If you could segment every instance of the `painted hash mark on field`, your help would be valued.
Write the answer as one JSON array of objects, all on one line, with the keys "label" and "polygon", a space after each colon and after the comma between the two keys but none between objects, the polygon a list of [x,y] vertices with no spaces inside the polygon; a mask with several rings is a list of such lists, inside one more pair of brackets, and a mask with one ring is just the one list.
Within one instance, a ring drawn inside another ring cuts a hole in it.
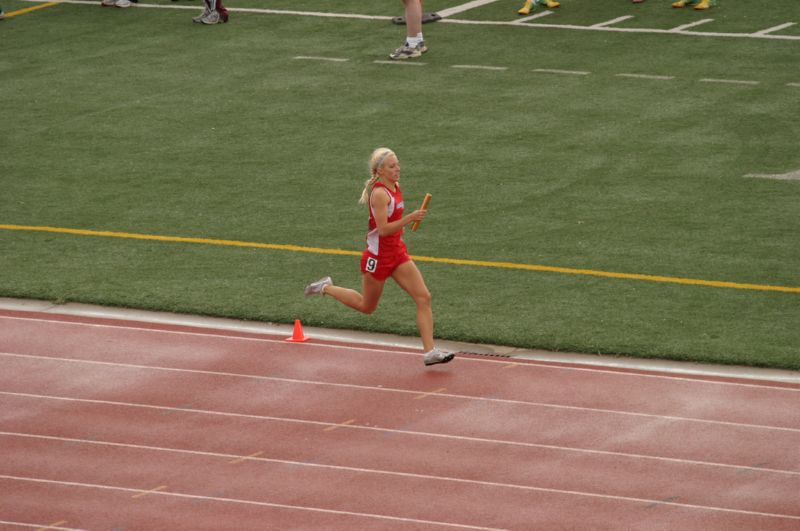
[{"label": "painted hash mark on field", "polygon": [[[795,25],[795,22],[785,22],[772,27],[755,30],[750,33],[685,31],[688,29],[706,22],[706,20],[681,26],[668,30],[652,28],[618,27],[614,25],[619,22],[633,20],[634,16],[628,16],[608,21],[599,21],[589,26],[561,24],[528,23],[517,18],[507,21],[450,19],[450,17],[500,0],[474,0],[464,4],[440,11],[442,18],[440,23],[448,23],[478,25],[560,29],[566,30],[661,34],[701,37],[763,39],[800,41],[800,35],[777,34],[778,32]],[[330,12],[229,7],[230,12],[277,15],[384,21],[391,21],[391,16],[366,15],[355,13],[340,13]],[[136,8],[171,9],[195,9],[195,7],[175,5],[136,3]],[[58,4],[86,5],[96,7],[96,0],[61,0]],[[33,3],[43,3],[51,0],[24,0]],[[533,20],[533,16],[526,20]]]}]

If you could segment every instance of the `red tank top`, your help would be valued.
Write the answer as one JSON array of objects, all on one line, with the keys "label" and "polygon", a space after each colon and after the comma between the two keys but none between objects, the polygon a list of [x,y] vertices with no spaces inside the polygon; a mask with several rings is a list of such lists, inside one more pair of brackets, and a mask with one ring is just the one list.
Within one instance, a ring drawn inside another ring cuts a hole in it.
[{"label": "red tank top", "polygon": [[[404,229],[401,229],[389,236],[379,236],[377,227],[371,205],[370,203],[369,208],[369,231],[367,235],[367,250],[374,255],[390,256],[395,253],[401,241]],[[393,222],[403,218],[404,206],[403,197],[399,184],[395,185],[397,190],[393,191],[378,181],[373,187],[371,194],[378,188],[382,188],[386,190],[391,198],[388,207],[388,215],[387,222]]]}]

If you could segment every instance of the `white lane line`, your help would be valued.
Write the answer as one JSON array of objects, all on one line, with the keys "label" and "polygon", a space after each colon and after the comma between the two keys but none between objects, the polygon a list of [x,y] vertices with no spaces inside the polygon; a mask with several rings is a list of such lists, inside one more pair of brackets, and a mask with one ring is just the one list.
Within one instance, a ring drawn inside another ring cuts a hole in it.
[{"label": "white lane line", "polygon": [[68,531],[84,531],[84,530],[75,528],[59,527],[52,524],[49,525],[45,524],[33,524],[20,522],[8,521],[0,520],[0,524],[5,525],[9,525],[17,527],[30,528],[45,530],[50,529]]},{"label": "white lane line", "polygon": [[638,79],[659,80],[671,80],[675,78],[675,76],[657,75],[642,74],[628,73],[620,73],[615,75],[617,77],[632,78]]},{"label": "white lane line", "polygon": [[[250,460],[254,460],[264,453],[262,450],[257,452],[253,453],[246,456],[240,456],[230,459],[231,456],[227,456],[228,460],[228,464],[239,464],[246,461]],[[162,448],[159,450],[171,451],[171,449]],[[74,442],[83,442],[83,440],[74,440]],[[178,450],[182,452],[185,450]]]},{"label": "white lane line", "polygon": [[78,482],[64,481],[18,476],[0,475],[0,479],[14,481],[73,487],[107,490],[134,494],[139,493],[147,493],[155,496],[159,496],[226,503],[297,510],[321,513],[352,516],[391,521],[430,525],[438,525],[457,528],[498,531],[492,528],[474,526],[443,522],[365,513],[320,508],[316,507],[297,505],[282,504],[267,502],[210,496],[195,495],[170,491],[145,491],[141,489],[108,485],[102,485]]},{"label": "white lane line", "polygon": [[671,33],[675,33],[682,32],[687,29],[694,27],[711,22],[715,19],[707,18],[708,19],[703,19],[682,25],[668,30]]},{"label": "white lane line", "polygon": [[312,56],[296,56],[292,58],[295,60],[312,60],[321,61],[342,62],[346,62],[350,60],[346,58],[334,58],[330,57]]},{"label": "white lane line", "polygon": [[[0,356],[68,363],[93,365],[150,371],[159,371],[243,379],[286,383],[311,386],[328,387],[385,393],[419,395],[421,391],[407,389],[307,380],[269,376],[166,367],[85,360],[16,354],[1,352]],[[601,414],[704,424],[741,428],[800,433],[800,428],[793,428],[676,416],[645,413],[557,404],[552,404],[521,400],[474,396],[451,393],[438,393],[432,396],[470,401],[501,404],[520,405],[562,410],[588,412]]]},{"label": "white lane line", "polygon": [[621,16],[617,18],[600,23],[589,26],[592,28],[601,28],[608,27],[623,21],[634,18],[634,17],[629,15],[627,16]]},{"label": "white lane line", "polygon": [[[657,503],[662,506],[667,506],[706,511],[800,521],[800,516],[779,514],[674,502],[673,501],[653,500],[632,497],[609,495],[550,488],[520,486],[519,488],[529,491],[635,503],[636,504],[648,504]],[[374,518],[386,520],[438,525],[468,529],[495,530],[495,528],[489,528],[450,523],[354,512],[318,508],[314,507],[280,504],[247,500],[185,494],[169,491],[159,491],[152,494],[159,496],[171,496],[184,498],[205,500],[303,510]],[[121,491],[133,493],[142,491],[132,488],[35,478],[20,476],[0,475],[0,479],[15,481],[43,483],[64,486],[90,488]],[[486,486],[499,487],[504,485],[490,482],[484,482]]]},{"label": "white lane line", "polygon": [[[52,324],[80,326],[92,328],[105,328],[131,330],[148,333],[192,336],[231,340],[272,343],[286,345],[285,340],[271,339],[266,337],[258,338],[222,334],[211,332],[193,332],[170,330],[163,330],[146,326],[134,326],[122,324],[107,324],[76,322],[51,319],[0,315],[0,320],[4,319],[51,323]],[[643,374],[585,367],[568,367],[546,364],[534,363],[519,363],[519,365],[540,369],[587,372],[608,375],[668,380],[693,383],[796,392],[800,392],[800,388],[792,388],[734,382],[708,380],[656,374]],[[314,343],[312,344],[296,344],[300,349],[303,345],[313,348],[340,350],[349,350],[419,357],[419,353],[405,351],[366,347]],[[470,362],[488,364],[506,364],[515,362],[508,360],[504,361],[471,357],[467,358],[461,357],[458,362],[463,363]],[[199,327],[195,324],[174,324],[174,326]],[[724,375],[713,375],[731,378],[736,376]],[[159,324],[173,325],[173,323],[164,322]],[[0,355],[7,354],[14,355],[14,353],[0,353]],[[658,369],[641,369],[650,370],[658,371]],[[245,332],[256,334],[261,332]]]},{"label": "white lane line", "polygon": [[375,64],[399,65],[408,66],[423,66],[427,64],[427,63],[417,61],[401,60],[376,60],[372,62]]},{"label": "white lane line", "polygon": [[729,84],[744,85],[757,85],[761,83],[759,81],[745,80],[723,79],[708,78],[704,78],[699,80],[700,82],[707,83]]},{"label": "white lane line", "polygon": [[[747,369],[731,366],[717,367],[686,363],[626,358],[594,357],[589,355],[529,351],[507,347],[499,347],[508,354],[510,363],[520,363],[524,360],[534,368],[560,367],[564,370],[586,370],[603,374],[613,374],[621,369],[632,370],[643,377],[654,378],[664,377],[689,382],[688,375],[765,382],[776,382],[800,385],[800,373],[796,371],[785,371],[766,369]],[[73,304],[55,305],[47,301],[9,299],[0,297],[0,311],[5,310],[49,315],[54,322],[56,316],[64,316],[138,323],[139,328],[152,331],[154,326],[165,325],[212,331],[221,335],[225,331],[229,332],[227,337],[245,334],[257,337],[286,337],[292,333],[292,325],[234,321],[230,319],[106,307],[83,304]],[[419,351],[416,341],[398,337],[388,337],[364,333],[317,329],[313,329],[314,339],[338,345],[367,345],[378,347],[401,349],[407,354]],[[455,352],[470,352],[477,347],[479,353],[484,351],[474,345],[453,344],[449,349]],[[499,363],[491,358],[478,357],[471,359],[481,363]]]},{"label": "white lane line", "polygon": [[451,68],[462,69],[488,70],[493,71],[503,71],[508,70],[508,67],[496,66],[472,65],[451,65]]},{"label": "white lane line", "polygon": [[[92,328],[106,328],[139,331],[147,333],[203,337],[211,337],[221,339],[270,343],[286,345],[285,340],[273,339],[266,337],[257,338],[222,334],[211,332],[195,332],[172,330],[166,330],[144,326],[136,326],[121,324],[109,324],[76,322],[51,319],[0,315],[0,319],[18,320],[56,324],[80,326]],[[314,343],[313,348],[351,350],[417,356],[421,354],[411,352],[376,348],[322,344]],[[193,325],[174,325],[192,327]],[[247,333],[258,334],[258,332],[245,332]],[[474,360],[479,361],[497,361],[491,360]],[[296,347],[303,347],[299,343]]]},{"label": "white lane line", "polygon": [[515,20],[510,24],[517,25],[523,24],[529,21],[545,17],[553,14],[553,11],[543,11],[536,14]]},{"label": "white lane line", "polygon": [[141,498],[145,496],[163,491],[168,488],[167,485],[161,485],[149,490],[141,492],[132,496],[131,497],[135,499]]},{"label": "white lane line", "polygon": [[533,72],[569,75],[583,76],[591,74],[587,71],[559,70],[560,69],[533,69]]},{"label": "white lane line", "polygon": [[800,170],[796,170],[796,171],[783,174],[748,174],[743,177],[750,178],[755,178],[776,180],[780,180],[795,181],[800,180]]},{"label": "white lane line", "polygon": [[437,12],[440,16],[444,18],[470,10],[476,8],[481,7],[493,3],[497,2],[499,0],[472,0],[474,1],[467,2],[458,6],[441,10]]},{"label": "white lane line", "polygon": [[800,83],[787,83],[787,86],[796,87],[800,87]]},{"label": "white lane line", "polygon": [[323,429],[324,432],[330,432],[342,427],[348,426],[356,422],[356,419],[349,419],[341,423],[335,425],[329,426]]},{"label": "white lane line", "polygon": [[484,444],[538,449],[585,454],[627,459],[638,459],[685,465],[722,468],[754,472],[773,473],[800,477],[800,471],[796,471],[676,458],[572,447],[517,441],[468,436],[361,425],[336,423],[283,417],[206,410],[190,408],[173,407],[91,399],[85,399],[0,391],[0,395],[4,395],[37,400],[48,400],[84,404],[164,411],[173,414],[177,412],[190,414],[284,423],[370,431],[379,433],[415,437],[425,437]]},{"label": "white lane line", "polygon": [[765,35],[785,29],[795,25],[795,22],[790,22],[762,30],[752,33],[755,35]]}]

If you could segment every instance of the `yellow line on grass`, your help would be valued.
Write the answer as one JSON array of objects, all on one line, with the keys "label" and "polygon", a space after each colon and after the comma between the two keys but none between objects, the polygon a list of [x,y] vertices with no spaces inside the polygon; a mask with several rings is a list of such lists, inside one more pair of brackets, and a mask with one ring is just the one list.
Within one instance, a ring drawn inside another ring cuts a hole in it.
[{"label": "yellow line on grass", "polygon": [[[635,280],[664,283],[746,290],[783,292],[800,294],[800,287],[779,286],[696,279],[629,273],[625,273],[508,262],[499,262],[420,256],[411,256],[417,261],[466,266],[559,273],[563,274],[602,277],[629,280]],[[283,244],[271,244],[233,240],[153,235],[134,233],[89,230],[55,227],[0,224],[0,230],[40,232],[143,240],[152,241],[227,246],[335,255],[361,256],[362,252],[338,249],[311,247]]]},{"label": "yellow line on grass", "polygon": [[20,231],[28,231],[69,234],[87,236],[108,237],[178,243],[188,243],[265,249],[340,255],[361,256],[361,252],[333,249],[297,246],[298,245],[270,244],[232,240],[152,235],[144,234],[108,231],[102,231],[40,226],[6,225],[0,224],[0,229]]},{"label": "yellow line on grass", "polygon": [[60,2],[49,2],[31,7],[18,10],[6,13],[5,17],[9,18],[45,8],[54,6],[59,5]]}]

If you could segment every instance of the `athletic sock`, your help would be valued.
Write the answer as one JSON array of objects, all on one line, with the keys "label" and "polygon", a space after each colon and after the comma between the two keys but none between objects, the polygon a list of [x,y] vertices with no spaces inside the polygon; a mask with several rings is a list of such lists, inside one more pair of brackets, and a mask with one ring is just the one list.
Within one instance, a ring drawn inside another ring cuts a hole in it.
[{"label": "athletic sock", "polygon": [[406,42],[407,43],[409,47],[413,48],[419,45],[423,40],[420,33],[415,37],[407,37]]}]

